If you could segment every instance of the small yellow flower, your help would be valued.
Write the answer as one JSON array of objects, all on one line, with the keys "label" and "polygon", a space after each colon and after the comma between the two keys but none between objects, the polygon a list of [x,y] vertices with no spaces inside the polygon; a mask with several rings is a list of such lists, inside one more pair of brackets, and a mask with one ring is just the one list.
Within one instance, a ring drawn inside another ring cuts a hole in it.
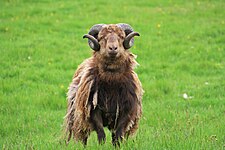
[{"label": "small yellow flower", "polygon": [[64,85],[60,85],[60,88],[63,89],[64,89]]},{"label": "small yellow flower", "polygon": [[157,24],[157,28],[160,28],[161,26],[161,24]]}]

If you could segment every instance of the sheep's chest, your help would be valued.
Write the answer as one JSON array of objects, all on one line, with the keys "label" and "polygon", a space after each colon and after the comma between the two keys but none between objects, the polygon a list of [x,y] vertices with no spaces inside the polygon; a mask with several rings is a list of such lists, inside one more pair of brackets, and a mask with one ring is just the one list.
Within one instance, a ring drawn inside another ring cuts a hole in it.
[{"label": "sheep's chest", "polygon": [[118,117],[119,113],[119,107],[121,106],[122,98],[122,92],[124,89],[123,85],[120,83],[110,83],[102,82],[99,84],[98,93],[98,103],[97,108],[102,112],[103,124],[104,126],[108,126],[109,128],[113,128],[113,125],[114,127],[116,117]]}]

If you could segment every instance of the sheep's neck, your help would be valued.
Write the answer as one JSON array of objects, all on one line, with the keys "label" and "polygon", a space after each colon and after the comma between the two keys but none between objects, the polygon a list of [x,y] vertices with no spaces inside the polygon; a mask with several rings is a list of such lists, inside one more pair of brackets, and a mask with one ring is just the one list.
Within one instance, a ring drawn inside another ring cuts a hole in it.
[{"label": "sheep's neck", "polygon": [[100,72],[104,73],[108,72],[115,73],[123,73],[130,70],[131,68],[128,62],[128,60],[124,59],[120,59],[122,60],[101,60],[103,61],[99,63],[98,66]]},{"label": "sheep's neck", "polygon": [[133,70],[137,64],[137,63],[135,60],[136,56],[131,53],[126,53],[120,57],[113,60],[109,59],[110,58],[105,58],[101,55],[98,55],[96,52],[93,57],[93,64],[95,65],[97,73],[100,79],[106,81],[119,81],[123,80],[123,77],[129,75]]}]

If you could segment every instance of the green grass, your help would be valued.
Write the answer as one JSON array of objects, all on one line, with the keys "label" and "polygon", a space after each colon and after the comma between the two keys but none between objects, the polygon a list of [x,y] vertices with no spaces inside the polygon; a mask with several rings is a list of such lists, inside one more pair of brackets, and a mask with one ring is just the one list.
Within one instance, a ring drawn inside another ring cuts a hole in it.
[{"label": "green grass", "polygon": [[[143,99],[143,115],[137,135],[122,144],[121,149],[178,149],[225,149],[225,10],[225,4],[224,0],[206,1],[154,1],[134,0],[129,2],[122,0],[111,2],[102,0],[90,1],[12,0],[1,0],[0,5],[0,114],[0,149],[82,149],[83,145],[72,142],[66,147],[61,137],[62,131],[63,118],[66,112],[66,96],[67,88],[78,65],[85,59],[91,56],[91,50],[87,45],[87,41],[82,39],[83,34],[87,33],[92,25],[98,23],[118,23],[123,22],[131,24],[136,31],[140,32],[141,36],[136,39],[132,52],[138,55],[137,59],[140,65],[136,70],[143,85],[145,92]],[[107,130],[107,143],[101,146],[97,144],[96,134],[92,133],[86,149],[113,149],[110,142],[110,134]],[[193,97],[187,100],[182,97],[184,93]]]}]

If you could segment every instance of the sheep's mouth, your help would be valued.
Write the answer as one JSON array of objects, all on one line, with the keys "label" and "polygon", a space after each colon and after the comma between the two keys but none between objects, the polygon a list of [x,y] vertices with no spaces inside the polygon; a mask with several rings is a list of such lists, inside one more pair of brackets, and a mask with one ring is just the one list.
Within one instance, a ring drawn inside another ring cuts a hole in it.
[{"label": "sheep's mouth", "polygon": [[118,53],[116,52],[109,52],[108,54],[110,58],[115,59],[116,58]]},{"label": "sheep's mouth", "polygon": [[116,58],[117,56],[117,54],[109,54],[109,57],[112,58]]}]

